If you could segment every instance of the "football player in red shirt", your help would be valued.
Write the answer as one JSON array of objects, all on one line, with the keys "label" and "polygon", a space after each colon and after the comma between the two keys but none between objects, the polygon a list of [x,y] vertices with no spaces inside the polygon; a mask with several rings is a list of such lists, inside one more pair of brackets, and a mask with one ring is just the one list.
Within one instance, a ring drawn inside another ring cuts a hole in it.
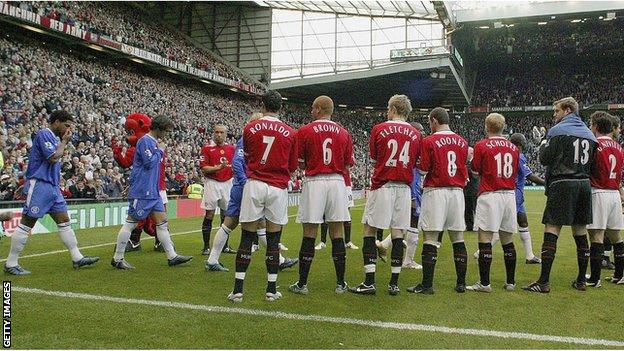
[{"label": "football player in red shirt", "polygon": [[371,191],[367,199],[362,221],[364,225],[363,232],[363,253],[365,276],[365,281],[359,285],[349,289],[352,293],[363,294],[376,294],[375,275],[377,255],[377,248],[375,244],[376,229],[391,229],[393,247],[391,253],[391,278],[388,288],[389,295],[395,295],[399,294],[398,280],[403,258],[403,239],[405,231],[410,227],[411,207],[411,193],[410,186],[413,180],[413,170],[420,152],[421,136],[420,132],[405,121],[412,110],[411,102],[406,95],[394,95],[388,102],[388,121],[375,125],[371,131],[369,144],[370,156],[374,163]]},{"label": "football player in red shirt", "polygon": [[619,190],[621,186],[624,157],[623,150],[619,143],[611,138],[610,134],[614,128],[614,116],[602,111],[597,111],[590,116],[590,127],[598,141],[598,146],[590,176],[590,181],[592,189],[592,224],[587,226],[591,242],[590,251],[590,276],[585,285],[592,287],[600,287],[601,262],[604,249],[603,241],[605,232],[613,244],[614,254],[615,271],[611,281],[618,284],[624,284],[623,272],[624,266],[624,243],[620,234],[620,230],[624,229],[624,217],[622,213],[622,203]]},{"label": "football player in red shirt", "polygon": [[448,231],[453,247],[455,266],[457,277],[455,291],[461,293],[465,292],[465,279],[467,264],[467,256],[463,233],[465,229],[464,213],[465,205],[463,193],[468,177],[467,169],[468,145],[465,139],[451,131],[449,125],[450,119],[447,111],[443,108],[437,107],[430,112],[428,119],[432,134],[423,139],[420,162],[417,166],[421,174],[425,175],[423,186],[421,213],[419,219],[419,226],[423,230],[424,238],[422,255],[423,277],[422,283],[406,289],[410,293],[433,294],[433,278],[435,266],[437,259],[437,249],[440,244],[441,232]]},{"label": "football player in red shirt", "polygon": [[[213,137],[214,145],[206,145],[202,147],[200,159],[200,167],[203,174],[206,178],[204,184],[204,190],[201,208],[205,210],[205,214],[202,225],[202,233],[204,245],[202,251],[202,255],[210,255],[210,236],[212,229],[212,223],[216,208],[219,206],[222,218],[228,206],[232,184],[233,174],[231,164],[235,150],[235,146],[224,143],[227,136],[227,127],[218,123],[214,128]],[[223,252],[228,252],[229,247],[226,245]]]},{"label": "football player in red shirt", "polygon": [[307,281],[315,250],[314,246],[319,224],[327,221],[332,238],[332,254],[336,273],[337,285],[335,293],[345,293],[349,288],[344,280],[346,256],[344,238],[344,222],[351,220],[348,205],[348,196],[344,178],[344,174],[348,168],[354,165],[353,146],[349,132],[331,119],[334,108],[333,100],[326,96],[318,96],[313,103],[311,113],[315,120],[301,127],[297,133],[298,157],[301,169],[305,170],[306,178],[302,187],[302,192],[296,221],[303,224],[303,237],[299,257],[299,280],[288,288],[293,293],[308,294]]},{"label": "football player in red shirt", "polygon": [[472,161],[472,171],[480,176],[479,192],[477,202],[475,223],[478,229],[479,251],[479,256],[478,260],[480,276],[480,281],[473,285],[466,288],[467,290],[491,293],[490,278],[490,270],[492,259],[492,241],[494,233],[498,232],[503,249],[507,277],[504,289],[510,291],[515,289],[516,252],[512,236],[517,230],[515,191],[519,162],[520,152],[517,146],[502,136],[505,125],[505,118],[499,113],[490,113],[485,120],[485,129],[488,137],[476,143],[474,147],[474,155]]},{"label": "football player in red shirt", "polygon": [[296,131],[276,117],[282,105],[282,97],[278,92],[269,90],[263,95],[261,110],[263,117],[247,124],[243,132],[243,140],[248,179],[244,187],[239,220],[242,228],[242,235],[236,258],[236,268],[234,290],[228,295],[228,299],[234,302],[242,302],[245,275],[251,259],[251,250],[259,219],[266,218],[266,238],[267,242],[266,263],[268,274],[268,282],[265,296],[268,301],[273,301],[283,297],[276,289],[276,284],[279,266],[279,243],[282,227],[288,223],[287,209],[288,201],[287,186],[292,172],[296,170],[298,165],[297,154]]}]

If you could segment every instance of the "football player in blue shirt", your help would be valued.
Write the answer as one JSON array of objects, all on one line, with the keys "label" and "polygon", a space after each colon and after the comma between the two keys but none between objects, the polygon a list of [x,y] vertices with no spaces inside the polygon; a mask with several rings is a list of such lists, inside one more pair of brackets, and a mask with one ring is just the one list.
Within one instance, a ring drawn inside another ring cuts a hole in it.
[{"label": "football player in blue shirt", "polygon": [[26,181],[23,191],[26,196],[26,200],[20,224],[11,237],[11,248],[3,270],[7,273],[14,275],[27,275],[32,272],[23,269],[18,263],[18,257],[23,250],[28,239],[30,232],[39,218],[49,214],[57,224],[60,238],[71,254],[74,268],[90,265],[98,261],[99,257],[83,256],[78,248],[77,240],[74,232],[70,225],[66,202],[61,193],[59,186],[61,166],[61,159],[72,135],[71,129],[73,121],[73,116],[65,110],[53,111],[49,118],[49,127],[41,130],[35,135],[29,157],[29,164],[25,175]]},{"label": "football player in blue shirt", "polygon": [[121,269],[133,269],[134,267],[124,260],[125,249],[132,231],[139,221],[151,216],[156,224],[156,234],[166,252],[169,266],[175,266],[190,261],[193,256],[183,256],[176,253],[169,233],[166,212],[159,193],[158,187],[160,172],[160,162],[164,154],[162,140],[170,131],[173,127],[173,123],[169,117],[159,115],[152,119],[151,129],[149,133],[139,139],[136,146],[136,151],[134,156],[131,174],[129,178],[129,207],[126,222],[119,231],[115,253],[111,263],[114,268]]}]

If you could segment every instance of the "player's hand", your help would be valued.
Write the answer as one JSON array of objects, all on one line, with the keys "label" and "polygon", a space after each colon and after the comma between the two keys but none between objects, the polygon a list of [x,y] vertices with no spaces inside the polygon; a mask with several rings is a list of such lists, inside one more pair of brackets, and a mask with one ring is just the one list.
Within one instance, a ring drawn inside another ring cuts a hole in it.
[{"label": "player's hand", "polygon": [[220,164],[219,167],[220,165],[220,169],[223,169],[229,166],[229,164],[227,160],[223,160]]},{"label": "player's hand", "polygon": [[71,138],[72,134],[72,132],[71,128],[67,128],[66,132],[63,134],[62,139],[61,139],[63,143],[67,144]]}]

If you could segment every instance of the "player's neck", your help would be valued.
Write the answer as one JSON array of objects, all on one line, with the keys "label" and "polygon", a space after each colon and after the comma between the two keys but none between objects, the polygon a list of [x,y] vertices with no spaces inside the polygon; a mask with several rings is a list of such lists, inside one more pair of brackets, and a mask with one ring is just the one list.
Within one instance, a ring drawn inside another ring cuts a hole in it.
[{"label": "player's neck", "polygon": [[497,138],[501,138],[504,136],[501,134],[497,134],[489,133],[487,134],[488,138],[494,138],[499,137]]},{"label": "player's neck", "polygon": [[448,131],[452,131],[451,130],[448,124],[443,124],[445,125],[439,125],[437,129],[436,128],[436,132]]},{"label": "player's neck", "polygon": [[155,136],[155,131],[151,130],[148,134],[149,135],[153,138],[156,139],[158,139],[156,135]]},{"label": "player's neck", "polygon": [[599,138],[606,139],[604,138],[612,139],[611,135],[607,134],[603,134],[605,135],[598,133],[595,134],[595,135],[597,139]]},{"label": "player's neck", "polygon": [[263,117],[272,117],[277,118],[278,113],[276,112],[268,112],[268,111],[263,113]]},{"label": "player's neck", "polygon": [[329,116],[320,116],[314,120],[331,120],[331,115],[327,115]]}]

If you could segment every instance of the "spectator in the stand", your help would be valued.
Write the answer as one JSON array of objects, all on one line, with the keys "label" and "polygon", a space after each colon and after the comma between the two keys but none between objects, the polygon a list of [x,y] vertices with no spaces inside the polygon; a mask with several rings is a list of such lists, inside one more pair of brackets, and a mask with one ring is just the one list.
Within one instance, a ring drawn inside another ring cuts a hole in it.
[{"label": "spectator in the stand", "polygon": [[70,192],[72,198],[77,199],[84,199],[95,198],[95,188],[86,185],[84,179],[79,179],[77,183],[68,188]]}]

